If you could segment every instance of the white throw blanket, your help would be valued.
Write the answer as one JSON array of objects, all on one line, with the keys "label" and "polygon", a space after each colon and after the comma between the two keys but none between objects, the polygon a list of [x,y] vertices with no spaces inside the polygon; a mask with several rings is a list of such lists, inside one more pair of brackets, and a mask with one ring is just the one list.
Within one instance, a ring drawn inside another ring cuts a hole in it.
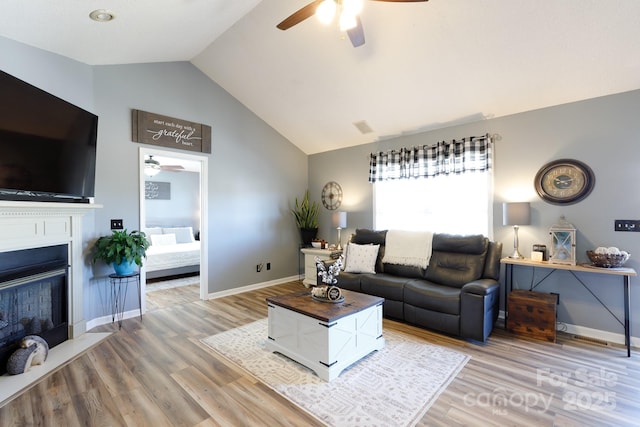
[{"label": "white throw blanket", "polygon": [[385,244],[385,253],[382,262],[385,263],[415,266],[426,269],[429,263],[432,251],[432,244],[433,232],[424,232],[393,230],[389,230],[386,235]]}]

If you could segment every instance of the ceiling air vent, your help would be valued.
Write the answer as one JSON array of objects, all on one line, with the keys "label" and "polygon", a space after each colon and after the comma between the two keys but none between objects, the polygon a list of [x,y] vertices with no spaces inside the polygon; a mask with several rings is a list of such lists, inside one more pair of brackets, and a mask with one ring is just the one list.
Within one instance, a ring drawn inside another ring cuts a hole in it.
[{"label": "ceiling air vent", "polygon": [[366,134],[371,133],[374,131],[372,129],[365,120],[361,120],[363,121],[354,122],[353,124],[362,134]]}]

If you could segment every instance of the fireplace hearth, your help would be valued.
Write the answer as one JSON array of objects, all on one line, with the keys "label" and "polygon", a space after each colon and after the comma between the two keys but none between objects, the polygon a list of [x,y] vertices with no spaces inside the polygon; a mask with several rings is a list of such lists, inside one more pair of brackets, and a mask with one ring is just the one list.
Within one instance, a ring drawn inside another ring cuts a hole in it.
[{"label": "fireplace hearth", "polygon": [[27,335],[38,335],[44,338],[52,348],[68,339],[68,245],[64,244],[37,248],[0,253],[0,375],[6,373],[6,363],[10,356],[18,347],[22,338]]}]

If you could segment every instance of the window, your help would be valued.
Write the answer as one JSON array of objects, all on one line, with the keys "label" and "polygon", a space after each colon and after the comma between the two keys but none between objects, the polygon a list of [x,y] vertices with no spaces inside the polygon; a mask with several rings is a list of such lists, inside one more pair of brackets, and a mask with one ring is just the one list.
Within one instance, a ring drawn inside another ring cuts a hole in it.
[{"label": "window", "polygon": [[374,227],[379,230],[392,229],[439,232],[457,234],[481,234],[492,237],[492,174],[488,172],[427,178],[392,180],[374,183]]},{"label": "window", "polygon": [[491,170],[492,158],[491,141],[487,135],[480,137],[472,137],[450,142],[440,142],[434,145],[409,148],[371,154],[369,181],[374,184],[374,228],[379,229],[417,230],[460,234],[481,234],[492,237],[492,189],[493,179]]}]

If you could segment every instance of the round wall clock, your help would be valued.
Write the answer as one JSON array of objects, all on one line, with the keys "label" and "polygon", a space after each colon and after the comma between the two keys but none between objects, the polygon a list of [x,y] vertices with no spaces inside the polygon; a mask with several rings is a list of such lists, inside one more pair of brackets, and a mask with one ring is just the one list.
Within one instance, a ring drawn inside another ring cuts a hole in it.
[{"label": "round wall clock", "polygon": [[334,210],[338,208],[342,201],[342,188],[337,182],[331,181],[324,186],[322,190],[322,195],[321,199],[324,207],[330,210]]},{"label": "round wall clock", "polygon": [[554,204],[563,205],[576,203],[587,197],[593,189],[595,184],[595,176],[591,168],[581,161],[570,159],[560,159],[546,164],[537,172],[534,182],[535,188],[539,196],[547,202]]}]

